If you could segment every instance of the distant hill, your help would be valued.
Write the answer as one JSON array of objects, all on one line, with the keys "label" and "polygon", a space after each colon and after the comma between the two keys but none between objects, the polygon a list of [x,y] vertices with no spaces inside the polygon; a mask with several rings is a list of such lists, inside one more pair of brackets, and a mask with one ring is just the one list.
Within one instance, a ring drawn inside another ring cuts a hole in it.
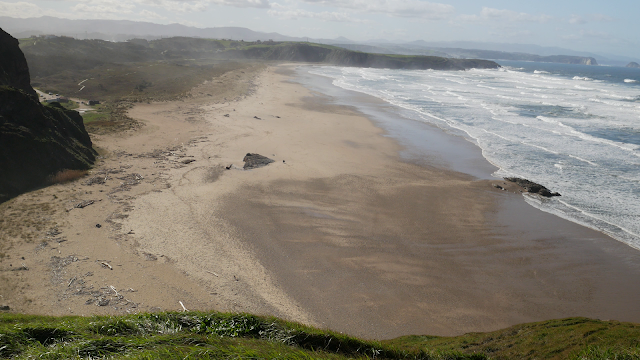
[{"label": "distant hill", "polygon": [[284,43],[274,46],[256,46],[238,50],[230,50],[220,55],[232,58],[242,57],[250,59],[280,60],[325,63],[333,65],[378,68],[403,69],[463,70],[473,68],[499,68],[498,64],[492,61],[473,59],[455,59],[432,56],[375,54],[353,51],[337,47],[303,43]]},{"label": "distant hill", "polygon": [[559,55],[543,56],[526,53],[517,53],[499,51],[456,48],[440,48],[415,45],[424,43],[426,42],[413,42],[406,44],[382,44],[372,45],[350,44],[341,44],[337,43],[332,45],[349,49],[389,54],[424,55],[447,57],[451,58],[472,59],[508,60],[559,63],[570,64],[598,65],[597,59],[590,57],[586,57],[566,55]]},{"label": "distant hill", "polygon": [[639,64],[635,62],[630,62],[630,63],[626,65],[626,67],[631,68],[640,68],[640,64]]},{"label": "distant hill", "polygon": [[461,70],[472,68],[496,68],[500,66],[493,61],[468,59],[450,59],[433,56],[390,55],[359,52],[332,46],[298,42],[254,42],[204,39],[181,37],[167,38],[150,41],[138,39],[127,42],[111,42],[100,40],[78,40],[67,37],[39,38],[23,39],[21,46],[32,69],[34,77],[47,76],[70,69],[89,69],[102,65],[107,61],[115,63],[136,62],[160,60],[201,59],[246,59],[276,61],[293,61],[329,64],[347,66],[405,69]]},{"label": "distant hill", "polygon": [[597,60],[592,57],[585,57],[565,55],[557,55],[543,56],[525,53],[514,53],[498,51],[481,50],[473,49],[461,49],[439,48],[438,50],[453,56],[463,58],[476,58],[496,60],[507,60],[524,61],[541,62],[588,65],[598,65]]}]

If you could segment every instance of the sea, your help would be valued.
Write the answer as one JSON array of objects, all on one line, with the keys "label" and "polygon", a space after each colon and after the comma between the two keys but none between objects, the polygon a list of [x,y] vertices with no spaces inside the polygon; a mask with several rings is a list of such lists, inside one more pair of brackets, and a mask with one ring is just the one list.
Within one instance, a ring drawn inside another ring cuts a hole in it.
[{"label": "sea", "polygon": [[402,116],[394,121],[422,122],[437,126],[445,131],[465,138],[479,147],[484,158],[497,168],[492,177],[521,177],[543,185],[563,196],[550,198],[524,195],[529,204],[539,209],[602,232],[640,251],[640,69],[616,67],[506,61],[497,61],[502,67],[498,69],[475,69],[464,71],[400,70],[326,66],[308,68],[309,73],[329,78],[334,86],[373,96],[401,110]]}]

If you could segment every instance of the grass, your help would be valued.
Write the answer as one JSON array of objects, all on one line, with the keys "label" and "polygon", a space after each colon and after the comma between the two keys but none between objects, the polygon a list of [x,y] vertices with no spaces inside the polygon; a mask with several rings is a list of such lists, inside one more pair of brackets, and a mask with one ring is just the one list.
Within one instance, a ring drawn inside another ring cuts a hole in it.
[{"label": "grass", "polygon": [[[69,96],[90,100],[98,100],[106,103],[122,100],[137,102],[174,100],[185,97],[192,88],[200,84],[203,80],[213,78],[231,70],[243,67],[241,63],[235,62],[209,61],[205,62],[184,60],[166,61],[157,61],[115,64],[102,64],[90,69],[63,68],[59,71],[47,76],[42,76],[35,80],[41,88],[54,88]],[[77,84],[86,79],[81,86]]]},{"label": "grass", "polygon": [[83,117],[83,121],[85,125],[93,122],[100,121],[106,121],[110,119],[110,115],[108,113],[100,112],[86,112],[82,115]]},{"label": "grass", "polygon": [[485,359],[481,354],[464,354],[454,351],[435,351],[421,350],[409,352],[373,341],[365,341],[340,334],[316,329],[276,319],[243,314],[189,312],[177,313],[142,314],[117,317],[52,317],[6,314],[0,316],[0,356],[17,359],[40,358],[44,359],[95,358],[170,359],[345,359],[383,358],[388,359]]},{"label": "grass", "polygon": [[[602,359],[606,358],[596,354],[613,354],[621,359],[640,359],[640,324],[623,323],[615,321],[603,321],[584,318],[571,318],[559,320],[552,320],[541,322],[517,325],[506,329],[488,333],[472,333],[450,338],[444,337],[412,336],[404,337],[392,340],[390,344],[399,345],[406,349],[418,349],[426,346],[435,347],[446,350],[460,349],[481,352],[496,358],[545,359]],[[617,357],[608,357],[612,359]]]},{"label": "grass", "polygon": [[620,359],[640,359],[639,337],[640,325],[575,318],[520,325],[511,328],[484,334],[468,334],[456,337],[411,336],[385,341],[367,341],[329,331],[316,329],[270,317],[212,312],[172,312],[119,316],[69,317],[53,317],[11,314],[0,314],[0,357],[19,359],[69,359],[122,358],[145,359],[392,359],[577,359],[583,360]]},{"label": "grass", "polygon": [[60,105],[65,108],[69,110],[74,110],[78,108],[79,108],[79,106],[77,102],[73,101],[69,101],[67,102],[60,102]]}]

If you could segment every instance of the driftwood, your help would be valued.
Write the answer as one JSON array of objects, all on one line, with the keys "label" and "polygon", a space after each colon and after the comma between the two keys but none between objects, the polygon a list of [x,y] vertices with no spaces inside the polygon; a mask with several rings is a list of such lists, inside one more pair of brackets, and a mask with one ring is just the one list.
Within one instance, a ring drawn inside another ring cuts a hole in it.
[{"label": "driftwood", "polygon": [[87,201],[83,201],[78,204],[75,205],[75,208],[83,208],[88,206],[94,203],[94,200],[85,200]]},{"label": "driftwood", "polygon": [[113,270],[113,268],[109,263],[105,262],[101,262],[102,265],[109,268],[111,270]]},{"label": "driftwood", "polygon": [[183,311],[186,311],[184,312],[189,311],[187,309],[181,301],[179,301],[179,302],[183,309]]},{"label": "driftwood", "polygon": [[214,276],[219,277],[219,275],[214,272],[209,271],[205,271],[207,272],[214,275]]}]

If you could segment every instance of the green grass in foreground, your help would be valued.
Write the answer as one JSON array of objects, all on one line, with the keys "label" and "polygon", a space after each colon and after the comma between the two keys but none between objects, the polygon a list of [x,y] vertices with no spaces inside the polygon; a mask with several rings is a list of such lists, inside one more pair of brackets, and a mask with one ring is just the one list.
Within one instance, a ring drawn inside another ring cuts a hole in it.
[{"label": "green grass in foreground", "polygon": [[483,355],[467,355],[453,351],[443,352],[419,350],[410,352],[386,346],[378,342],[360,340],[337,333],[322,331],[272,318],[259,317],[245,314],[231,314],[190,312],[178,313],[143,314],[116,317],[65,317],[61,318],[19,315],[0,315],[0,356],[22,359],[36,358],[51,359],[86,358],[181,359],[334,359],[357,358],[419,359],[485,359]]},{"label": "green grass in foreground", "polygon": [[520,325],[508,329],[482,334],[476,333],[453,337],[410,336],[382,342],[362,340],[337,333],[313,328],[272,318],[241,314],[189,312],[175,313],[143,314],[107,317],[51,317],[8,314],[0,315],[0,357],[20,359],[94,359],[98,358],[167,359],[318,359],[516,359],[640,359],[639,341],[640,337],[640,325],[577,318]]}]

